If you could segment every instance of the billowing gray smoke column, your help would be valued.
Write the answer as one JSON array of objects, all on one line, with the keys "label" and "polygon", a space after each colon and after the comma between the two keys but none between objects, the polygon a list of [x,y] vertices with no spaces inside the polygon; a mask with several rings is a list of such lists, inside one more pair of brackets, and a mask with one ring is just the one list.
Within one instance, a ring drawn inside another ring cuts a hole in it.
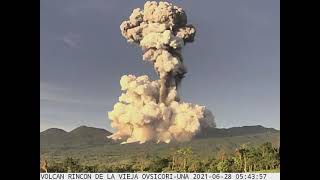
[{"label": "billowing gray smoke column", "polygon": [[113,111],[108,112],[108,116],[111,121],[111,126],[117,130],[114,134],[108,137],[117,140],[123,140],[123,143],[127,143],[138,142],[143,143],[149,140],[155,140],[158,142],[185,141],[190,140],[202,127],[215,126],[214,118],[211,112],[202,106],[181,102],[178,93],[178,88],[180,83],[186,72],[181,53],[181,50],[186,43],[194,41],[196,30],[192,25],[187,24],[187,17],[183,9],[166,2],[147,1],[142,9],[138,8],[134,9],[128,20],[123,22],[120,27],[122,35],[126,38],[128,42],[137,44],[143,49],[143,60],[152,63],[160,79],[153,81],[146,75],[137,77],[133,75],[125,75],[121,77],[120,83],[123,93],[119,98],[119,102],[114,105]]}]

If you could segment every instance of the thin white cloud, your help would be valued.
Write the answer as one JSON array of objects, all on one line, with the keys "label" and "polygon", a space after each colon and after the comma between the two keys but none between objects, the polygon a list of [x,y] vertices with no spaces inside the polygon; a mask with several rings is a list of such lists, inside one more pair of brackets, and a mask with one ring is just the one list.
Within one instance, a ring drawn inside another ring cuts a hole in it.
[{"label": "thin white cloud", "polygon": [[44,101],[52,103],[57,103],[70,104],[77,105],[75,104],[82,105],[89,105],[93,106],[97,105],[99,106],[103,105],[104,106],[108,106],[108,101],[109,100],[104,97],[97,98],[97,97],[90,96],[87,94],[83,94],[80,89],[77,89],[70,87],[61,86],[56,84],[50,83],[44,81],[40,81],[40,101]]},{"label": "thin white cloud", "polygon": [[80,43],[80,35],[75,33],[66,33],[68,34],[64,35],[62,39],[65,44],[66,45],[71,48],[78,48]]},{"label": "thin white cloud", "polygon": [[94,0],[96,1],[71,1],[67,3],[65,3],[63,8],[61,8],[62,12],[67,14],[68,15],[76,16],[84,13],[85,12],[92,11],[96,13],[106,14],[110,14],[114,12],[117,4],[115,2],[117,1]]},{"label": "thin white cloud", "polygon": [[40,100],[45,101],[57,102],[64,103],[78,103],[80,102],[79,99],[75,99],[70,97],[68,94],[68,90],[67,88],[63,88],[50,83],[40,81]]},{"label": "thin white cloud", "polygon": [[110,108],[107,104],[106,100],[102,98],[98,99],[94,98],[94,99],[87,96],[82,96],[80,90],[70,87],[66,87],[52,83],[44,81],[40,81],[40,131],[55,127],[56,128],[60,128],[69,131],[81,125],[107,128],[109,126],[104,127],[104,125],[107,120],[106,113]]}]

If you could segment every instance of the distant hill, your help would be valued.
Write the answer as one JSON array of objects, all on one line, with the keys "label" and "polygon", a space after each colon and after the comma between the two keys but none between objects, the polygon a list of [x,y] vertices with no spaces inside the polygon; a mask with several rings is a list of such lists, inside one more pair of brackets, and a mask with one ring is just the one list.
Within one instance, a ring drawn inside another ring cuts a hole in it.
[{"label": "distant hill", "polygon": [[62,136],[67,134],[67,132],[61,129],[55,128],[51,128],[49,129],[48,129],[40,133],[41,136]]},{"label": "distant hill", "polygon": [[69,132],[67,132],[61,129],[53,128],[48,129],[40,133],[40,144],[41,148],[75,148],[82,147],[80,148],[89,147],[103,145],[112,143],[112,141],[105,136],[107,136],[112,134],[112,133],[104,129],[97,128],[84,126],[81,126]]},{"label": "distant hill", "polygon": [[[41,149],[59,149],[82,148],[94,147],[113,144],[119,144],[119,142],[115,142],[112,140],[105,137],[113,134],[105,129],[83,126],[81,126],[69,132],[67,132],[61,129],[53,128],[48,129],[40,133],[40,145]],[[210,128],[204,129],[196,136],[194,141],[197,139],[220,138],[234,137],[241,136],[251,137],[257,134],[279,134],[280,131],[272,128],[266,128],[262,126],[244,126],[242,127],[235,127],[226,129],[226,128],[221,129],[217,128]]]},{"label": "distant hill", "polygon": [[196,135],[196,138],[203,138],[222,137],[227,137],[240,136],[256,134],[265,133],[279,133],[280,131],[273,128],[266,128],[262,126],[258,125],[256,126],[251,126],[233,127],[228,129],[224,128],[218,129],[220,128],[209,128],[203,129],[200,133]]}]

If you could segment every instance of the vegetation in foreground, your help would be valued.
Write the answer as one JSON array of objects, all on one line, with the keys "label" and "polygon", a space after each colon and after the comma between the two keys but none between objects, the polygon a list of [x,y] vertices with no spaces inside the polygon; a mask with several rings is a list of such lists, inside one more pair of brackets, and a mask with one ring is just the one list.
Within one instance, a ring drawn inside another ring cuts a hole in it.
[{"label": "vegetation in foreground", "polygon": [[225,149],[220,149],[218,153],[214,155],[209,154],[205,157],[198,157],[193,151],[191,147],[185,147],[177,149],[176,151],[166,156],[151,156],[147,155],[142,157],[138,157],[114,162],[101,162],[91,165],[84,163],[80,163],[80,159],[69,157],[67,157],[61,162],[53,160],[48,160],[47,168],[48,172],[59,172],[63,173],[68,172],[88,172],[92,173],[97,172],[280,172],[280,149],[272,146],[272,143],[268,142],[258,146],[254,145],[244,144],[239,147],[232,153],[226,153]]}]

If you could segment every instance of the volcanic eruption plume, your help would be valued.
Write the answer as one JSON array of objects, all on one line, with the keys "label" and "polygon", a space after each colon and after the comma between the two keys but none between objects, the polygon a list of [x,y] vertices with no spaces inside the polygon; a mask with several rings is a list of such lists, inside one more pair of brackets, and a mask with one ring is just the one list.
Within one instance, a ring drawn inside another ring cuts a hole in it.
[{"label": "volcanic eruption plume", "polygon": [[137,77],[133,75],[126,75],[122,76],[120,82],[122,93],[118,101],[114,106],[113,111],[108,112],[108,116],[111,121],[111,126],[118,131],[108,137],[116,140],[121,140],[125,143],[137,142],[142,143],[151,140],[168,143],[172,141],[185,141],[189,140],[204,127],[215,126],[214,118],[211,112],[203,106],[189,103],[181,102],[179,97],[178,90],[181,81],[187,71],[183,63],[183,59],[181,54],[181,50],[186,43],[193,42],[196,31],[192,25],[187,24],[187,17],[185,11],[181,8],[167,2],[146,1],[143,9],[138,8],[134,9],[128,20],[123,22],[120,27],[122,36],[126,38],[128,42],[137,44],[142,48],[143,54],[143,60],[152,63],[160,79],[152,81],[147,75]]}]

